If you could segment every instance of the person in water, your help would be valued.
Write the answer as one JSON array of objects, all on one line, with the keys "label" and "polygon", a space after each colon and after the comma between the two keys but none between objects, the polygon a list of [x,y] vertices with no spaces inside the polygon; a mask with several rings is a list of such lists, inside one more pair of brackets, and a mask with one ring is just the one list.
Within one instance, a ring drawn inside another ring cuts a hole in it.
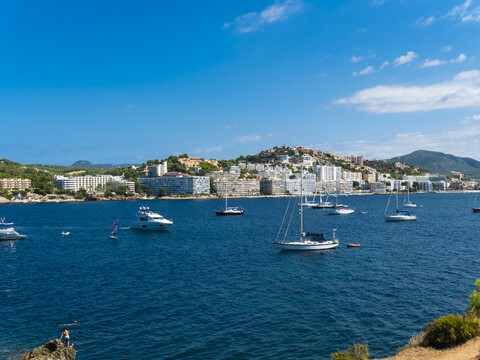
[{"label": "person in water", "polygon": [[[65,337],[65,339],[66,347],[70,347],[70,336],[69,331],[64,328],[63,329],[61,336],[59,340],[61,340],[64,335]],[[72,345],[73,347],[73,342]]]}]

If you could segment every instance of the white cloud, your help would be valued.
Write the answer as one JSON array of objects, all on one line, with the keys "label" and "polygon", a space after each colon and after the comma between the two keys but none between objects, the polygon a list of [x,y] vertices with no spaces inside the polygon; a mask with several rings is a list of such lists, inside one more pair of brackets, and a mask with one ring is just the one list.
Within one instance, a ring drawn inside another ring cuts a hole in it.
[{"label": "white cloud", "polygon": [[257,12],[253,12],[243,15],[237,17],[233,23],[225,23],[223,28],[234,28],[239,33],[246,33],[256,31],[263,25],[287,19],[289,17],[300,10],[303,6],[303,0],[284,0],[275,2],[274,4],[269,6],[259,13]]},{"label": "white cloud", "polygon": [[395,85],[384,86],[380,85],[375,87],[362,90],[349,97],[336,100],[335,104],[357,105],[360,110],[373,113],[393,113],[414,112],[445,109],[472,107],[476,107],[480,106],[480,70],[472,70],[459,73],[452,80],[425,86],[417,86]]},{"label": "white cloud", "polygon": [[461,17],[465,16],[466,13],[471,4],[472,0],[467,0],[461,5],[456,6],[446,15],[451,16],[459,16]]},{"label": "white cloud", "polygon": [[198,148],[193,151],[196,154],[206,154],[215,153],[219,152],[223,150],[223,147],[220,145],[211,147],[203,148]]},{"label": "white cloud", "polygon": [[446,14],[446,17],[452,17],[460,20],[465,23],[468,22],[480,22],[480,5],[472,9],[471,10],[472,0],[467,0],[462,4],[454,7],[451,11]]},{"label": "white cloud", "polygon": [[466,55],[462,53],[463,54],[461,54],[455,59],[451,60],[452,63],[459,63],[465,61],[467,59]]},{"label": "white cloud", "polygon": [[423,133],[419,132],[398,134],[379,140],[361,140],[324,144],[318,149],[329,151],[341,155],[361,154],[368,159],[385,159],[400,155],[403,155],[421,149],[451,153],[458,156],[465,156],[470,157],[474,154],[480,153],[480,143],[478,139],[480,135],[480,124],[472,125],[459,125],[455,123],[455,129],[443,132],[435,133]]},{"label": "white cloud", "polygon": [[391,63],[388,61],[386,61],[382,63],[380,67],[380,69],[382,69],[389,65]]},{"label": "white cloud", "polygon": [[351,62],[356,63],[362,60],[364,58],[360,56],[356,57],[358,56],[354,56],[351,58]]},{"label": "white cloud", "polygon": [[442,47],[441,51],[444,52],[448,52],[452,50],[452,46],[448,45],[447,45],[443,47]]},{"label": "white cloud", "polygon": [[398,66],[403,65],[409,63],[419,56],[415,52],[411,51],[408,51],[406,55],[403,55],[399,57],[394,60],[394,66]]},{"label": "white cloud", "polygon": [[428,67],[432,67],[442,65],[446,63],[446,61],[442,60],[435,59],[435,60],[426,59],[422,65],[420,66],[423,68]]},{"label": "white cloud", "polygon": [[480,7],[477,7],[474,9],[469,13],[462,17],[462,22],[480,22]]},{"label": "white cloud", "polygon": [[353,72],[352,74],[353,76],[362,75],[370,74],[374,72],[375,71],[373,66],[369,66],[359,72]]},{"label": "white cloud", "polygon": [[423,26],[425,27],[431,25],[436,20],[435,17],[431,16],[427,18],[425,18],[424,17],[417,19],[417,20],[414,25],[419,26]]},{"label": "white cloud", "polygon": [[233,142],[245,143],[248,142],[256,142],[262,139],[262,136],[257,134],[251,134],[249,135],[244,135],[238,136],[232,139]]}]

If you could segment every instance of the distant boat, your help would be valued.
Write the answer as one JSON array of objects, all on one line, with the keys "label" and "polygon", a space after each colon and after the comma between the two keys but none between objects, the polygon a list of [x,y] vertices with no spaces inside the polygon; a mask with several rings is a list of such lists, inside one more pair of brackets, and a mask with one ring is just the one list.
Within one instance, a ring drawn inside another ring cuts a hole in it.
[{"label": "distant boat", "polygon": [[360,247],[360,244],[358,243],[349,243],[348,242],[347,247]]},{"label": "distant boat", "polygon": [[327,210],[329,215],[346,215],[354,213],[355,210],[351,208],[348,207],[348,205],[338,204],[337,202],[338,196],[335,196],[336,199],[334,207]]},{"label": "distant boat", "polygon": [[130,227],[133,229],[144,230],[161,231],[169,229],[174,221],[166,219],[161,215],[153,211],[148,207],[141,206],[136,215],[136,220],[133,221]]},{"label": "distant boat", "polygon": [[396,196],[396,211],[395,213],[391,215],[387,215],[387,211],[389,206],[391,196],[391,192],[390,194],[385,211],[384,215],[385,221],[389,222],[402,221],[413,221],[417,220],[417,219],[416,215],[408,211],[400,210],[398,208],[398,191],[397,189]]},{"label": "distant boat", "polygon": [[3,240],[18,240],[26,238],[26,235],[22,235],[17,232],[14,228],[1,228],[0,231],[0,241]]},{"label": "distant boat", "polygon": [[239,207],[229,207],[228,204],[228,195],[226,183],[226,178],[225,180],[225,209],[223,210],[215,210],[215,214],[218,216],[229,216],[240,215],[244,215],[244,209]]},{"label": "distant boat", "polygon": [[0,226],[10,226],[14,224],[15,223],[6,223],[5,221],[5,217],[1,217],[0,220]]},{"label": "distant boat", "polygon": [[328,193],[324,202],[321,195],[319,195],[319,203],[311,208],[318,209],[323,209],[334,208],[335,206],[332,202],[328,201]]},{"label": "distant boat", "polygon": [[409,194],[409,185],[407,185],[407,196],[408,197],[404,198],[404,202],[403,206],[406,207],[414,208],[417,207],[417,204],[410,201]]},{"label": "distant boat", "polygon": [[[303,199],[303,169],[302,167],[301,180],[301,194],[299,199],[300,205],[300,237],[298,241],[291,241],[287,242],[283,241],[275,241],[274,244],[279,245],[282,252],[283,251],[309,251],[328,250],[336,248],[339,246],[339,242],[336,238],[336,228],[333,232],[333,240],[327,240],[324,234],[320,233],[309,233],[303,231],[303,206],[304,208]],[[283,221],[282,224],[277,235],[277,240],[283,225]],[[285,232],[285,237],[287,236],[288,230],[288,225]],[[285,213],[284,218],[288,211],[288,206]],[[296,209],[295,205],[292,209]]]},{"label": "distant boat", "polygon": [[312,200],[308,200],[308,196],[306,194],[305,196],[303,204],[304,207],[314,207],[318,205],[319,204],[315,202],[315,193]]},{"label": "distant boat", "polygon": [[115,239],[116,239],[116,235],[118,234],[119,230],[119,224],[118,220],[115,220],[112,227],[110,238]]},{"label": "distant boat", "polygon": [[476,207],[476,203],[478,194],[478,191],[475,196],[474,203],[473,212],[476,213],[480,213],[480,207]]},{"label": "distant boat", "polygon": [[67,236],[72,234],[69,232],[63,232],[62,231],[61,236]]}]

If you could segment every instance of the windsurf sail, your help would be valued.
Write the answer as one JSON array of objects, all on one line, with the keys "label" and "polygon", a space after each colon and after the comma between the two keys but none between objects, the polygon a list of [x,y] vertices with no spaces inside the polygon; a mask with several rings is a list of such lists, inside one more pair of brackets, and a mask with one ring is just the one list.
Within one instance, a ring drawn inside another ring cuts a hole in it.
[{"label": "windsurf sail", "polygon": [[112,236],[116,236],[118,234],[119,230],[119,221],[117,220],[115,220],[113,224],[111,234]]}]

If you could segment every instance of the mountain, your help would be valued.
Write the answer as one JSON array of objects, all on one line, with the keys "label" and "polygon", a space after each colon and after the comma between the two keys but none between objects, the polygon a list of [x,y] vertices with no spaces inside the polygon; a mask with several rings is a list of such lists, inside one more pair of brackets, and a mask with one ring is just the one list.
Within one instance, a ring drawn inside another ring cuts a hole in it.
[{"label": "mountain", "polygon": [[140,164],[93,164],[90,162],[86,160],[79,160],[70,166],[73,167],[81,167],[94,168],[106,170],[112,170],[116,168],[128,167],[133,165],[134,166],[140,166]]},{"label": "mountain", "polygon": [[411,165],[429,169],[440,174],[451,175],[451,171],[457,171],[462,173],[468,177],[480,178],[480,162],[471,158],[459,157],[453,155],[440,152],[436,152],[425,150],[418,150],[409,154],[392,158],[386,161],[391,162],[403,162]]}]

